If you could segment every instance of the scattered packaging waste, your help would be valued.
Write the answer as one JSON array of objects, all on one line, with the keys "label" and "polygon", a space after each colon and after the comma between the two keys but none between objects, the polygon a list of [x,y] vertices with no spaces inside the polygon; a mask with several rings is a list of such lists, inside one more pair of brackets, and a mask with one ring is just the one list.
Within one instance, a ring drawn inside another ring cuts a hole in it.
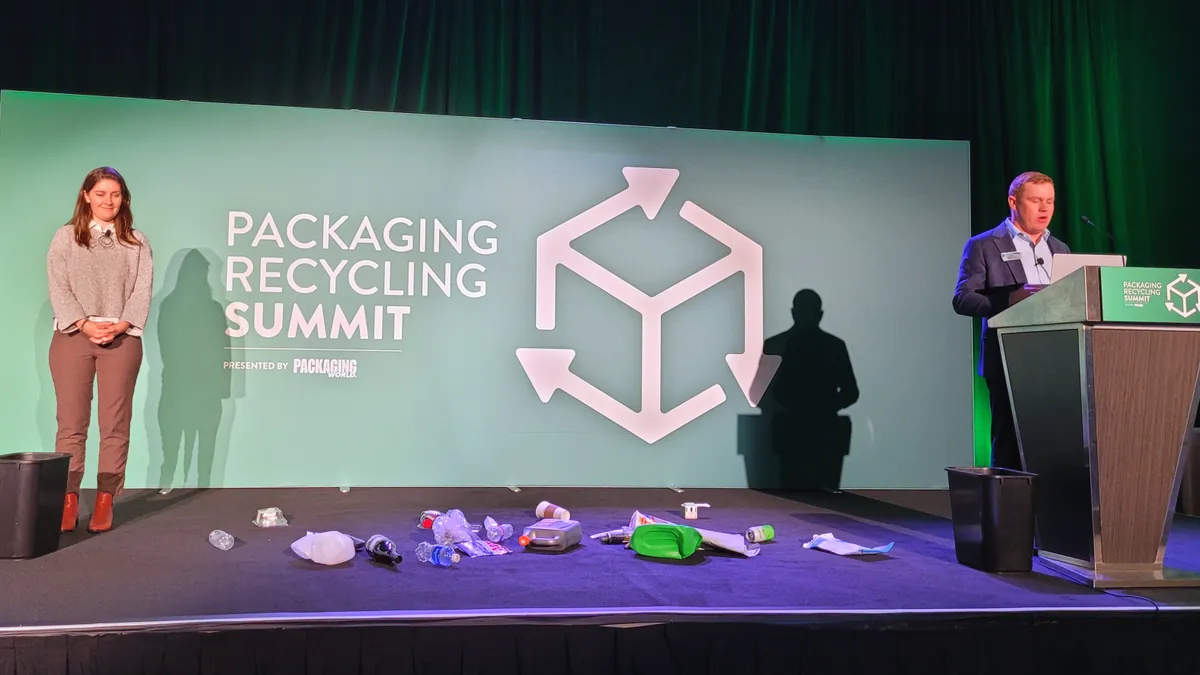
[{"label": "scattered packaging waste", "polygon": [[509,538],[513,536],[513,526],[510,524],[499,524],[493,517],[489,516],[484,519],[483,525],[488,540],[497,543]]},{"label": "scattered packaging waste", "polygon": [[590,538],[599,540],[605,544],[628,543],[631,537],[634,528],[630,527],[625,527],[591,535]]},{"label": "scattered packaging waste", "polygon": [[[623,544],[640,554],[651,557],[682,559],[689,557],[702,547],[727,551],[754,558],[760,551],[758,544],[775,539],[775,529],[770,525],[753,526],[742,535],[711,531],[680,524],[634,511],[627,526],[590,535],[605,544]],[[429,508],[420,514],[417,528],[431,531],[434,542],[422,542],[415,548],[419,562],[448,567],[461,561],[460,551],[471,558],[507,554],[513,551],[501,543],[514,536],[514,525],[499,522],[492,516],[485,517],[482,523],[470,523],[459,508],[443,512]],[[364,550],[371,559],[387,565],[397,565],[403,560],[394,541],[382,534],[371,535],[366,541],[338,531],[308,532],[291,544],[292,551],[299,557],[322,565],[335,566],[352,560],[358,550]],[[522,531],[517,543],[529,550],[565,551],[582,544],[582,525],[571,517],[570,511],[549,501],[541,501],[534,510],[539,520]],[[889,552],[894,542],[878,548],[868,548],[840,540],[829,533],[815,536],[804,548],[816,548],[842,555],[869,555]],[[253,523],[260,528],[284,527],[290,524],[280,508],[270,507],[258,510]],[[235,538],[221,530],[212,530],[208,539],[214,547],[227,551],[235,546]],[[685,520],[698,520],[700,508],[711,508],[707,503],[685,502],[680,505]]]},{"label": "scattered packaging waste", "polygon": [[416,553],[418,561],[442,567],[449,567],[459,562],[462,557],[450,547],[441,545],[433,545],[428,542],[420,542],[416,548]]},{"label": "scattered packaging waste", "polygon": [[814,536],[811,541],[803,544],[804,548],[810,549],[814,548],[843,556],[854,555],[869,555],[886,554],[893,548],[894,542],[878,547],[870,548],[838,539],[831,532]]},{"label": "scattered packaging waste", "polygon": [[670,524],[674,524],[667,520],[647,515],[635,510],[630,520],[629,527],[634,529],[638,526],[653,523]]},{"label": "scattered packaging waste", "polygon": [[456,543],[457,549],[466,553],[471,558],[506,554],[511,553],[510,549],[499,543],[486,540],[478,537],[470,541]]},{"label": "scattered packaging waste", "polygon": [[660,524],[652,523],[637,527],[633,532],[629,542],[629,547],[639,554],[648,557],[676,559],[685,559],[693,555],[702,543],[702,537],[696,529],[689,526]]},{"label": "scattered packaging waste", "polygon": [[226,551],[231,550],[235,543],[234,538],[228,533],[218,529],[209,533],[208,540],[211,545],[221,550]]},{"label": "scattered packaging waste", "polygon": [[540,519],[554,519],[566,521],[571,519],[571,515],[568,510],[547,501],[541,501],[535,509],[535,515]]},{"label": "scattered packaging waste", "polygon": [[533,549],[555,551],[564,551],[580,544],[582,540],[582,528],[580,523],[576,521],[551,518],[545,518],[524,529],[518,540],[519,544],[527,549]]},{"label": "scattered packaging waste", "polygon": [[688,520],[695,520],[699,518],[698,508],[709,508],[710,504],[704,503],[686,502],[681,505],[683,517]]},{"label": "scattered packaging waste", "polygon": [[[759,554],[761,550],[757,544],[748,545],[745,537],[741,534],[733,534],[717,532],[700,528],[696,528],[701,535],[703,543],[710,547],[735,553],[749,557],[753,557]],[[636,528],[641,525],[655,523],[672,525],[677,524],[663,519],[643,514],[639,511],[635,511],[631,517],[629,527]]]},{"label": "scattered packaging waste", "polygon": [[323,565],[337,565],[351,560],[355,554],[355,548],[354,540],[346,534],[336,531],[331,531],[316,533],[310,532],[292,543],[291,548],[296,555],[304,559]]},{"label": "scattered packaging waste", "polygon": [[[496,542],[481,538],[477,533],[485,528],[479,525],[472,526],[466,519],[462,511],[458,509],[451,509],[444,514],[437,516],[431,526],[436,544],[458,549],[473,558],[511,553],[511,550]],[[505,531],[489,517],[490,522],[496,525],[501,535]]]},{"label": "scattered packaging waste", "polygon": [[437,517],[443,515],[442,512],[434,510],[424,510],[419,518],[418,525],[419,529],[431,529],[434,521]]},{"label": "scattered packaging waste", "polygon": [[752,543],[760,543],[773,540],[775,536],[773,526],[769,525],[762,525],[749,528],[745,535],[746,539]]},{"label": "scattered packaging waste", "polygon": [[379,534],[375,534],[368,538],[365,543],[365,549],[372,560],[389,565],[394,565],[398,564],[402,561],[402,557],[398,552],[396,545],[390,538]]},{"label": "scattered packaging waste", "polygon": [[440,545],[453,546],[458,543],[473,540],[473,534],[462,511],[458,509],[452,509],[449,511],[436,517],[433,522],[431,528],[433,532],[435,542]]},{"label": "scattered packaging waste", "polygon": [[283,513],[278,507],[270,507],[269,508],[259,509],[253,523],[260,528],[283,527],[288,526],[288,522]]}]

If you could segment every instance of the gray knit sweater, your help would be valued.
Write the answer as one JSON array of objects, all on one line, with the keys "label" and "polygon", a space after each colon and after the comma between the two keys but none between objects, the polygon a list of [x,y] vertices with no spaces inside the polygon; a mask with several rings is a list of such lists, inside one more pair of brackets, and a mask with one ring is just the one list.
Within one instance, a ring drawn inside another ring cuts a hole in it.
[{"label": "gray knit sweater", "polygon": [[141,335],[149,318],[153,278],[153,261],[150,245],[142,232],[134,229],[133,235],[143,244],[138,248],[117,241],[114,235],[109,238],[110,246],[103,245],[100,229],[94,225],[92,229],[92,244],[85,248],[75,243],[71,225],[65,225],[55,232],[48,251],[47,260],[50,299],[55,320],[55,329],[67,333],[77,332],[76,323],[83,318],[98,318],[128,321],[131,327],[126,333],[133,336]]}]

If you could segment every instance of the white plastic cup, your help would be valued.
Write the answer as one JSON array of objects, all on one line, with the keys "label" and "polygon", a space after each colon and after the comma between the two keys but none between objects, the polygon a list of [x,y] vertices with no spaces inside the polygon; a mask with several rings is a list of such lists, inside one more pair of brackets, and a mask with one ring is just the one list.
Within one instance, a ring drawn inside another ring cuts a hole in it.
[{"label": "white plastic cup", "polygon": [[540,502],[535,511],[536,517],[544,519],[570,520],[571,516],[568,510],[547,501]]},{"label": "white plastic cup", "polygon": [[705,503],[686,502],[682,504],[682,513],[685,519],[690,520],[695,520],[699,518],[699,508],[707,508],[711,505]]}]

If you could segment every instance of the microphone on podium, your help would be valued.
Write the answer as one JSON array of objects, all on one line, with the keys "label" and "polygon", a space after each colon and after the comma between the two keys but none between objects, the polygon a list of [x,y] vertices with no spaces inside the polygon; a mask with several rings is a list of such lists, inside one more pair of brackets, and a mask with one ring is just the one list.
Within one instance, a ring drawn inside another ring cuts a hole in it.
[{"label": "microphone on podium", "polygon": [[1111,234],[1098,226],[1085,215],[1080,214],[1081,221],[1105,235],[1107,238],[1115,244],[1115,240]]}]

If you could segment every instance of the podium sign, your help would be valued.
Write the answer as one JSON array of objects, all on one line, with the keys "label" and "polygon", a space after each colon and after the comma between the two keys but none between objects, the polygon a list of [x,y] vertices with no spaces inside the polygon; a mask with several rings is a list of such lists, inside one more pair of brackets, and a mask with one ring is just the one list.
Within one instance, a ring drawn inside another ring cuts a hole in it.
[{"label": "podium sign", "polygon": [[1080,582],[1096,587],[1200,586],[1199,574],[1164,568],[1163,561],[1190,432],[1197,412],[1197,388],[1200,366],[1200,271],[1085,266],[1012,306],[988,321],[998,334],[1020,451],[1027,471],[1035,474],[1038,555],[1047,565]]},{"label": "podium sign", "polygon": [[1147,268],[1100,268],[1100,279],[1102,319],[1107,322],[1168,323],[1200,324],[1200,270],[1178,270]]}]

